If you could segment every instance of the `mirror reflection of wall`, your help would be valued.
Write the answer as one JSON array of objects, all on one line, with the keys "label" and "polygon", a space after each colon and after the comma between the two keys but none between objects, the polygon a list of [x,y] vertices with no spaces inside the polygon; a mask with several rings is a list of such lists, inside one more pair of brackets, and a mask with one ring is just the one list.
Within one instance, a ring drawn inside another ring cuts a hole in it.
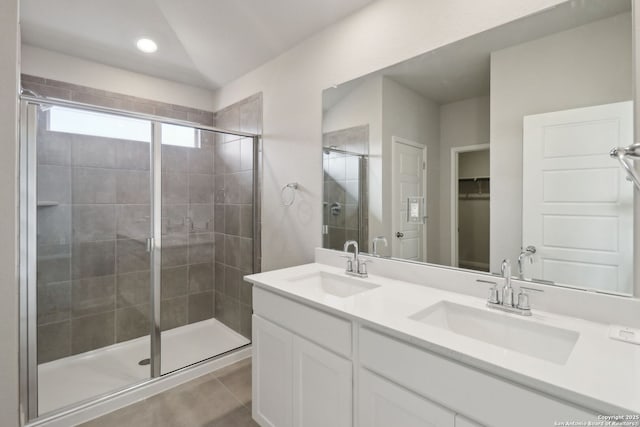
[{"label": "mirror reflection of wall", "polygon": [[[632,143],[631,8],[630,0],[571,2],[499,27],[323,91],[323,128],[325,149],[331,147],[326,136],[364,126],[368,127],[367,211],[367,234],[359,233],[361,246],[367,247],[362,237],[386,236],[389,246],[378,251],[386,256],[496,273],[503,258],[512,259],[515,273],[523,277],[631,295],[633,287],[633,187],[616,161],[608,156],[609,149]],[[408,199],[425,197],[425,224],[407,221]],[[341,249],[343,243],[324,238],[325,247]],[[331,229],[331,217],[324,222]]]}]

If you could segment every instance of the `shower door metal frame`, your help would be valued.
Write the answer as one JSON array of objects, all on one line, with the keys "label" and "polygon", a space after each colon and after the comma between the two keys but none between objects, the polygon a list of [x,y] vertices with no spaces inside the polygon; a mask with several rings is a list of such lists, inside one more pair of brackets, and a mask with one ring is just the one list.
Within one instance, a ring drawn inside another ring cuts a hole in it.
[{"label": "shower door metal frame", "polygon": [[150,235],[147,242],[147,249],[151,254],[150,279],[151,286],[150,293],[150,316],[151,322],[150,345],[150,370],[151,378],[157,378],[161,376],[161,312],[160,308],[161,302],[161,259],[162,241],[161,232],[162,190],[161,175],[162,177],[161,146],[162,139],[161,130],[161,123],[153,120],[150,148],[150,170],[151,208]]},{"label": "shower door metal frame", "polygon": [[20,353],[19,358],[20,380],[20,417],[23,424],[28,420],[37,417],[38,397],[37,346],[37,231],[37,182],[36,167],[37,159],[36,152],[37,114],[38,104],[29,103],[24,101],[21,104],[20,129],[20,250]]},{"label": "shower door metal frame", "polygon": [[[20,197],[19,206],[20,230],[19,242],[20,258],[19,269],[20,273],[19,290],[20,324],[19,328],[20,352],[19,356],[20,382],[20,417],[22,426],[36,419],[57,418],[93,404],[159,380],[162,376],[161,369],[161,276],[161,258],[162,244],[161,227],[162,197],[161,124],[167,124],[190,127],[197,130],[250,138],[253,143],[253,231],[253,271],[258,270],[257,257],[259,250],[256,245],[259,220],[256,216],[259,199],[259,185],[258,166],[260,135],[228,130],[186,121],[69,101],[21,94],[19,182]],[[38,108],[43,105],[64,107],[149,121],[152,130],[150,146],[150,196],[151,214],[150,235],[147,241],[147,248],[150,253],[150,293],[151,301],[150,360],[150,378],[120,389],[52,411],[39,418],[38,409],[37,313],[37,129],[37,118]],[[208,358],[175,371],[171,374],[205,363],[223,355],[213,355]],[[252,344],[247,344],[231,351],[236,351]]]}]

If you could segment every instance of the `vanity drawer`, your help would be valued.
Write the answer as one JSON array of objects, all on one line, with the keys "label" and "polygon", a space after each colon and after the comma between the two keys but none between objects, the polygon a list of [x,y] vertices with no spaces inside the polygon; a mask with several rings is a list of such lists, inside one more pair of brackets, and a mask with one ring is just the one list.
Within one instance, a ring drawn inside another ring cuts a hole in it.
[{"label": "vanity drawer", "polygon": [[367,328],[361,328],[359,335],[359,355],[361,365],[443,406],[488,426],[509,427],[516,425],[523,427],[553,426],[555,422],[572,420],[577,421],[596,420],[596,415],[585,410],[557,400],[532,390],[495,377],[459,363],[444,358],[427,351],[379,333]]},{"label": "vanity drawer", "polygon": [[351,322],[323,312],[260,288],[254,286],[253,293],[253,309],[254,313],[292,332],[339,354],[347,357],[351,356],[352,339]]}]

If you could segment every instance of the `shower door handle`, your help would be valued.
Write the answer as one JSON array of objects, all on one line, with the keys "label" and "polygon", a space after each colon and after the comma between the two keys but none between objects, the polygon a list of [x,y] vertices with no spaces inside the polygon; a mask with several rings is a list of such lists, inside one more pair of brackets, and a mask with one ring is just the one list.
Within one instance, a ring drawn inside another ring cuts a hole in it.
[{"label": "shower door handle", "polygon": [[150,253],[153,251],[155,245],[154,244],[154,238],[152,237],[148,237],[146,240],[146,250],[149,254]]}]

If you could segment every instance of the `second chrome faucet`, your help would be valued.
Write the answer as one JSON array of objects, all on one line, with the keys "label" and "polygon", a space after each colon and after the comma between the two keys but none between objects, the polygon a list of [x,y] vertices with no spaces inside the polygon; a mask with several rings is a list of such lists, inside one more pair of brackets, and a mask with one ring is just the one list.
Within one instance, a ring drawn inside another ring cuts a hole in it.
[{"label": "second chrome faucet", "polygon": [[529,303],[529,296],[523,287],[518,294],[516,303],[514,296],[514,290],[511,283],[511,265],[510,260],[506,259],[502,261],[501,269],[502,275],[504,279],[504,283],[501,294],[496,285],[493,286],[489,291],[489,295],[487,303],[487,307],[525,316],[531,316],[531,311]]}]

